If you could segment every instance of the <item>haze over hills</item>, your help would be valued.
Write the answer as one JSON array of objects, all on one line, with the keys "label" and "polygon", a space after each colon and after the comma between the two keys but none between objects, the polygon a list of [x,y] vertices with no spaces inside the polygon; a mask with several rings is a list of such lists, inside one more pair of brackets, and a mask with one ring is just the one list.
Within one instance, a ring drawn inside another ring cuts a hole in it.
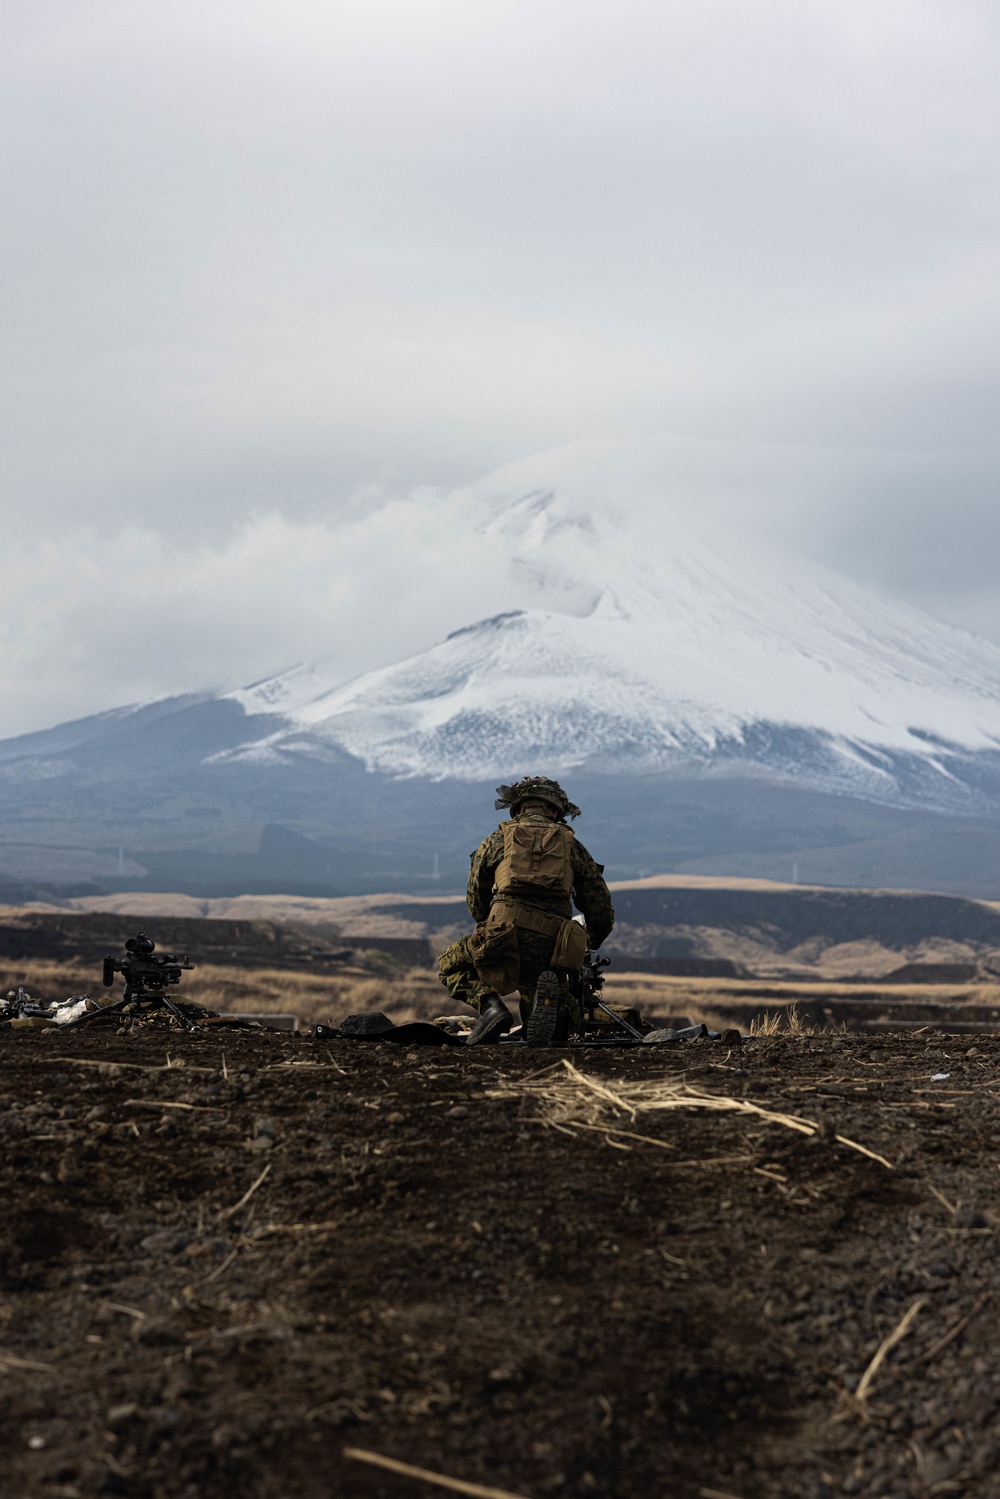
[{"label": "haze over hills", "polygon": [[870,594],[814,564],[763,549],[755,539],[680,520],[681,507],[594,485],[548,455],[493,476],[468,492],[468,525],[494,550],[515,607],[458,629],[437,645],[344,684],[319,660],[247,688],[133,706],[0,743],[0,873],[15,882],[228,893],[254,889],[349,890],[455,888],[463,883],[467,852],[492,823],[492,785],[541,768],[565,777],[588,816],[581,833],[619,878],[666,870],[1000,894],[1000,647]]}]

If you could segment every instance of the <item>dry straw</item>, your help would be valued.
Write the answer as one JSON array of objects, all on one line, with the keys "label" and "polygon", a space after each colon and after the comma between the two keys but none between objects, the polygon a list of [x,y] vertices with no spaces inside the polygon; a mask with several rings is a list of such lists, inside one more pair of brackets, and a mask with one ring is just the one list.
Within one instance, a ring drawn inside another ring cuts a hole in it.
[{"label": "dry straw", "polygon": [[872,1382],[889,1352],[906,1337],[913,1322],[927,1303],[927,1298],[922,1298],[912,1304],[897,1325],[881,1343],[862,1375],[855,1392],[855,1398],[860,1404],[865,1401]]},{"label": "dry straw", "polygon": [[[821,1127],[814,1121],[730,1096],[706,1093],[670,1078],[651,1081],[616,1079],[613,1086],[584,1073],[566,1059],[523,1080],[505,1082],[486,1093],[488,1097],[503,1099],[528,1098],[538,1100],[541,1123],[565,1132],[577,1129],[595,1130],[639,1140],[667,1149],[673,1148],[664,1142],[615,1127],[611,1122],[618,1117],[634,1126],[639,1116],[674,1110],[697,1110],[753,1116],[809,1136],[815,1136]],[[885,1157],[838,1133],[834,1139],[891,1170],[893,1166]]]},{"label": "dry straw", "polygon": [[12,1370],[21,1369],[40,1371],[49,1371],[55,1366],[51,1364],[23,1358],[10,1354],[0,1352],[0,1372],[7,1372]]},{"label": "dry straw", "polygon": [[458,1479],[430,1470],[397,1460],[369,1450],[347,1446],[342,1449],[343,1455],[346,1459],[365,1463],[388,1471],[467,1496],[471,1499],[524,1499],[524,1496],[516,1494],[511,1491]]}]

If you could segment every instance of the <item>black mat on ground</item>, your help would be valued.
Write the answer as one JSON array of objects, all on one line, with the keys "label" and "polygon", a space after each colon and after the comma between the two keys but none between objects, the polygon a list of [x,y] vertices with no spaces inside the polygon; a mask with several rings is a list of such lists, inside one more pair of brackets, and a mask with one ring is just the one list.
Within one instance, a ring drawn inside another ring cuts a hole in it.
[{"label": "black mat on ground", "polygon": [[414,1020],[397,1026],[382,1012],[365,1012],[347,1017],[339,1027],[318,1024],[315,1028],[317,1038],[337,1036],[361,1041],[390,1042],[398,1044],[424,1046],[465,1046],[465,1037],[451,1034],[430,1022]]}]

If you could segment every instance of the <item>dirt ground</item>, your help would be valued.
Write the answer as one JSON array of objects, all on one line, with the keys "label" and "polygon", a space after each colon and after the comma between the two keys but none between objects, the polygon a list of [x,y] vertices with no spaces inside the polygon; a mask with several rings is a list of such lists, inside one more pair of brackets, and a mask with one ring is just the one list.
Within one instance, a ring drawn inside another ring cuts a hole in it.
[{"label": "dirt ground", "polygon": [[[1000,1369],[996,1357],[1000,1037],[766,1037],[732,1050],[712,1041],[621,1051],[419,1048],[246,1032],[185,1035],[148,1028],[138,1035],[27,1030],[0,1032],[0,1371],[0,1490],[6,1499],[163,1499],[417,1496],[442,1490],[344,1457],[351,1446],[532,1499],[720,1499],[828,1499],[835,1495],[996,1495],[1000,1490]],[[811,1122],[811,1134],[755,1113],[688,1108],[606,1117],[607,1127],[547,1126],[538,1074],[566,1059],[611,1089],[670,1082]],[[904,1335],[863,1382],[881,1343],[905,1322]]]}]

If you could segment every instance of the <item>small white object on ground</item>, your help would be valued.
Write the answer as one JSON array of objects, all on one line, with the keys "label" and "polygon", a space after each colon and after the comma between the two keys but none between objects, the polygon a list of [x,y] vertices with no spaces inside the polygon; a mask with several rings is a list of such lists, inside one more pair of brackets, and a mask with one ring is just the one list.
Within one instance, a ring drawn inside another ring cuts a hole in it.
[{"label": "small white object on ground", "polygon": [[937,1073],[932,1075],[931,1081],[939,1081],[950,1080],[951,1074],[949,1073]]},{"label": "small white object on ground", "polygon": [[89,1001],[89,996],[83,996],[78,999],[66,1001],[52,1006],[50,1012],[51,1018],[58,1024],[63,1025],[78,1018],[93,1008]]}]

